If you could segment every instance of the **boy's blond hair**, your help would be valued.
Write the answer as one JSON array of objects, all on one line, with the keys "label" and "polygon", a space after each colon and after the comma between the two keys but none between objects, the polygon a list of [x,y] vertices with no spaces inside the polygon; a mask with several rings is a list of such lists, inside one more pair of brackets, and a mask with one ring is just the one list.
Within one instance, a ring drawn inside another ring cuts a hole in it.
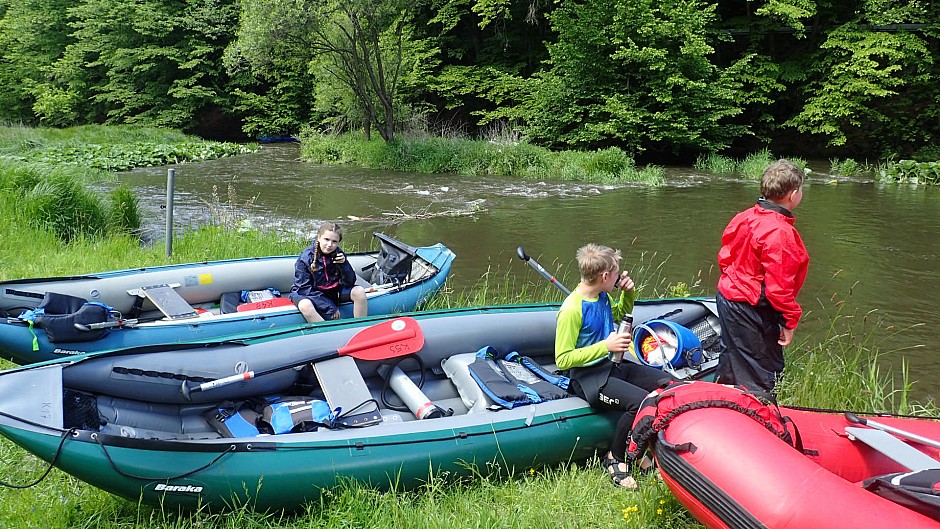
[{"label": "boy's blond hair", "polygon": [[773,201],[784,198],[789,193],[799,188],[804,184],[805,175],[802,169],[785,159],[781,159],[769,165],[763,174],[761,184],[761,193],[764,198]]},{"label": "boy's blond hair", "polygon": [[604,272],[610,271],[619,266],[622,256],[620,250],[615,250],[609,247],[592,243],[589,243],[578,249],[576,256],[582,280],[589,284],[594,284]]}]

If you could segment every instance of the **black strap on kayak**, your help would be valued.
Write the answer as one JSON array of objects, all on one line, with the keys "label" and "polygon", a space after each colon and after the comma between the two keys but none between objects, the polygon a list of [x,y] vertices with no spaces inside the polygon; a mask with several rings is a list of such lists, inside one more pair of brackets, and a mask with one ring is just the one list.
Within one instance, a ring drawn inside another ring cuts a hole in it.
[{"label": "black strap on kayak", "polygon": [[144,370],[137,368],[132,368],[116,366],[112,368],[113,373],[153,378],[160,378],[198,383],[208,382],[214,380],[209,378],[196,376],[191,376],[179,373],[149,370]]},{"label": "black strap on kayak", "polygon": [[105,446],[102,442],[99,434],[92,434],[91,436],[100,447],[105,457],[114,471],[123,476],[134,479],[150,481],[166,481],[184,478],[202,471],[210,467],[219,461],[227,454],[233,452],[237,449],[235,445],[231,445],[223,451],[216,457],[208,463],[200,467],[190,471],[173,476],[142,476],[129,473],[120,469],[112,459]]},{"label": "black strap on kayak", "polygon": [[61,453],[63,447],[66,440],[76,430],[72,429],[69,429],[64,431],[61,439],[53,458],[46,469],[41,476],[31,483],[23,485],[19,485],[10,483],[0,480],[0,486],[2,486],[14,489],[24,489],[32,487],[38,484],[45,479],[55,465],[58,458]]}]

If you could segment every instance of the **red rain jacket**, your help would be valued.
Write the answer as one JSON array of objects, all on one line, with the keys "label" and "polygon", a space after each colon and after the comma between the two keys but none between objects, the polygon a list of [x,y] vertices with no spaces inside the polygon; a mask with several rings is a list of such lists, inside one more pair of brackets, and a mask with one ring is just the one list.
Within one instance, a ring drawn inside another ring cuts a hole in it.
[{"label": "red rain jacket", "polygon": [[796,299],[806,277],[809,261],[808,253],[800,236],[793,225],[795,220],[790,211],[762,198],[755,206],[736,215],[728,225],[722,235],[722,245],[717,258],[721,272],[717,289],[730,301],[745,301],[752,305],[757,305],[761,295],[762,285],[767,299],[773,307],[783,315],[786,328],[796,329],[802,314],[802,310]]}]

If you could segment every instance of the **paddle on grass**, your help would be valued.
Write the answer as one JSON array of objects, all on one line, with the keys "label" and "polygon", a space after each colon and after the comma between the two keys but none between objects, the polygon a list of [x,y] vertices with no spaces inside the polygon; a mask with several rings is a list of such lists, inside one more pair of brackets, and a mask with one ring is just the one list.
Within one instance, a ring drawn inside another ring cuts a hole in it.
[{"label": "paddle on grass", "polygon": [[571,291],[561,283],[552,275],[524,251],[523,247],[519,246],[517,249],[517,253],[518,257],[527,263],[566,295],[569,295]]},{"label": "paddle on grass", "polygon": [[410,317],[399,317],[363,329],[354,335],[345,346],[335,350],[315,353],[299,361],[257,372],[252,371],[221,378],[200,384],[191,388],[185,381],[180,389],[188,401],[192,393],[206,391],[307,364],[327,360],[341,356],[349,356],[361,360],[383,360],[405,356],[416,352],[424,346],[424,335],[416,320]]},{"label": "paddle on grass", "polygon": [[852,413],[846,412],[845,417],[848,421],[855,424],[859,424],[887,432],[909,440],[917,442],[931,447],[940,449],[940,441],[932,439],[888,425],[874,421],[870,419],[859,417]]}]

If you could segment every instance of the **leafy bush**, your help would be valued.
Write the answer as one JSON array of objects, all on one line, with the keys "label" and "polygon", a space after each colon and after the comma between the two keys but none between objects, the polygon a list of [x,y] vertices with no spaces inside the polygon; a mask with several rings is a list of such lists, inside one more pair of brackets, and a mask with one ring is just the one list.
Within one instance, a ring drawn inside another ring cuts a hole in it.
[{"label": "leafy bush", "polygon": [[697,158],[694,164],[695,169],[723,174],[735,172],[736,164],[735,160],[729,157],[713,153],[706,155],[702,155]]},{"label": "leafy bush", "polygon": [[919,162],[912,160],[901,160],[897,162],[889,163],[880,169],[879,174],[880,178],[887,181],[908,182],[936,185],[940,184],[940,162],[936,161],[932,162]]},{"label": "leafy bush", "polygon": [[847,176],[859,176],[865,172],[865,167],[851,159],[842,160],[838,158],[830,159],[831,172],[836,175]]},{"label": "leafy bush", "polygon": [[51,230],[63,241],[70,242],[83,234],[100,235],[107,231],[108,221],[108,212],[97,195],[88,190],[77,181],[59,171],[53,171],[34,186],[21,190],[26,221],[33,227]]}]

